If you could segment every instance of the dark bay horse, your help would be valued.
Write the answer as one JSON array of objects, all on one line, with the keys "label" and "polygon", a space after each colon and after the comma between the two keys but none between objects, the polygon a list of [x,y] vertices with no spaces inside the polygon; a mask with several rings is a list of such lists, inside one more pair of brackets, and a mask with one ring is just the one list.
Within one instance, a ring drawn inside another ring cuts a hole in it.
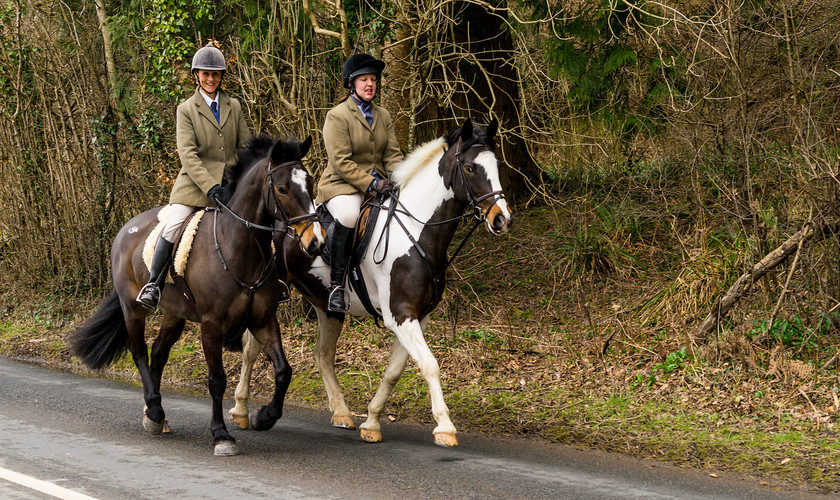
[{"label": "dark bay horse", "polygon": [[259,341],[274,366],[275,393],[272,401],[250,416],[250,424],[257,430],[268,430],[281,417],[285,395],[293,372],[284,354],[276,313],[281,285],[272,252],[272,237],[276,226],[303,255],[319,254],[326,235],[316,217],[312,196],[313,180],[300,162],[311,146],[311,137],[303,141],[275,141],[266,135],[251,139],[239,153],[239,162],[228,170],[222,208],[205,212],[197,227],[184,277],[192,298],[172,282],[163,288],[159,307],[163,312],[159,334],[152,345],[150,358],[144,335],[147,311],[135,299],[139,290],[148,281],[149,273],[142,256],[145,242],[158,223],[158,207],[133,218],[120,229],[112,245],[111,262],[115,291],[104,301],[95,315],[70,336],[71,350],[90,368],[101,369],[129,350],[142,379],[145,404],[143,426],[151,433],[169,432],[160,394],[161,377],[171,349],[181,335],[187,320],[199,323],[203,350],[208,369],[208,383],[212,401],[211,429],[215,455],[236,455],[235,441],[226,430],[222,406],[226,380],[222,359],[223,347],[235,348],[241,345],[242,332],[247,328]]},{"label": "dark bay horse", "polygon": [[[436,444],[457,447],[456,427],[451,422],[440,384],[439,365],[424,339],[423,331],[443,293],[448,262],[447,251],[461,217],[473,215],[484,223],[489,233],[497,235],[508,232],[512,223],[512,214],[506,203],[499,180],[498,161],[494,153],[495,119],[485,131],[475,126],[468,120],[446,138],[440,138],[419,147],[393,172],[393,179],[399,188],[399,200],[390,199],[385,202],[372,233],[373,237],[360,266],[372,305],[395,336],[389,362],[378,390],[368,408],[368,418],[361,426],[361,437],[368,442],[381,442],[380,419],[386,400],[403,372],[409,356],[416,362],[429,387],[433,415],[437,423],[434,433]],[[315,352],[315,360],[327,391],[333,426],[355,429],[355,425],[336,378],[334,365],[337,341],[344,321],[344,314],[328,312],[326,305],[330,281],[329,268],[321,257],[308,256],[287,238],[282,244],[288,274],[287,278],[315,308],[320,326]],[[241,377],[235,393],[236,405],[230,412],[231,422],[247,429],[251,369],[261,345],[245,333]],[[348,289],[351,315],[370,316],[355,292]],[[389,207],[395,204],[392,218],[385,217]]]}]

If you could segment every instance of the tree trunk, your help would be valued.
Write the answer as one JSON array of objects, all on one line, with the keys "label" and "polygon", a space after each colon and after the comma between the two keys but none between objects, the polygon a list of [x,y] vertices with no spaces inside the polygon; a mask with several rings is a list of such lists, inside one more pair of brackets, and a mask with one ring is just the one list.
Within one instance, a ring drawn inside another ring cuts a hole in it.
[{"label": "tree trunk", "polygon": [[413,136],[410,129],[413,121],[413,109],[411,96],[412,72],[410,61],[410,33],[409,24],[400,11],[395,29],[395,35],[397,43],[387,46],[383,51],[382,58],[386,65],[386,77],[381,96],[382,105],[390,112],[395,128],[396,137],[401,148],[404,152],[410,150],[413,145],[409,142]]},{"label": "tree trunk", "polygon": [[108,24],[108,18],[105,6],[105,0],[95,0],[96,11],[100,30],[102,34],[107,76],[108,86],[109,101],[113,109],[117,110],[116,89],[118,78],[114,54],[113,44]]}]

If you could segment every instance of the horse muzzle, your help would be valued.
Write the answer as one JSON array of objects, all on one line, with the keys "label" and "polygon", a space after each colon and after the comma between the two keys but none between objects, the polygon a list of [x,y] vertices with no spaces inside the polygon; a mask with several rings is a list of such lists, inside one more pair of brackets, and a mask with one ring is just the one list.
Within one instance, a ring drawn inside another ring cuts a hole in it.
[{"label": "horse muzzle", "polygon": [[316,222],[308,223],[302,231],[298,233],[300,236],[299,240],[301,248],[305,253],[312,257],[320,255],[325,245],[326,238],[326,234],[320,222]]},{"label": "horse muzzle", "polygon": [[488,232],[495,235],[500,235],[509,232],[513,222],[513,215],[506,203],[497,201],[486,214],[485,220]]}]

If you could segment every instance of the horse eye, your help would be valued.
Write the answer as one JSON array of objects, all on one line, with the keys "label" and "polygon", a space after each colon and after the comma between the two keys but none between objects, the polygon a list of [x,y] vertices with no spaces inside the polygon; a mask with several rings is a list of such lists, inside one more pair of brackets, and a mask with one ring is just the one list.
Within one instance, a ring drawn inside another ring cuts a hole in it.
[{"label": "horse eye", "polygon": [[278,192],[281,194],[287,194],[287,190],[286,188],[282,186],[278,186]]},{"label": "horse eye", "polygon": [[465,167],[468,173],[473,173],[475,170],[475,168],[473,164],[466,164]]}]

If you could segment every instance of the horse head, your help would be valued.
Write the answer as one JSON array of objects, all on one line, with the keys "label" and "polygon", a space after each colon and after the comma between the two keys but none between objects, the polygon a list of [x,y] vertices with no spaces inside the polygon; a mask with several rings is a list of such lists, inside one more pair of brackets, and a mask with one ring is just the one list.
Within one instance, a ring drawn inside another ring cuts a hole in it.
[{"label": "horse head", "polygon": [[476,217],[484,221],[490,234],[502,234],[509,231],[512,223],[512,213],[505,199],[499,177],[499,163],[495,153],[495,135],[498,129],[498,121],[494,118],[485,130],[472,124],[471,119],[467,118],[461,127],[453,132],[447,139],[449,150],[444,159],[449,159],[450,169],[448,174],[441,172],[454,190],[457,198],[472,208]]},{"label": "horse head", "polygon": [[309,135],[303,142],[292,140],[275,142],[268,155],[267,186],[269,200],[266,207],[279,222],[281,227],[291,231],[299,240],[302,250],[311,255],[318,255],[325,243],[325,233],[316,215],[312,196],[314,180],[301,161],[308,152],[312,144],[312,139]]}]

